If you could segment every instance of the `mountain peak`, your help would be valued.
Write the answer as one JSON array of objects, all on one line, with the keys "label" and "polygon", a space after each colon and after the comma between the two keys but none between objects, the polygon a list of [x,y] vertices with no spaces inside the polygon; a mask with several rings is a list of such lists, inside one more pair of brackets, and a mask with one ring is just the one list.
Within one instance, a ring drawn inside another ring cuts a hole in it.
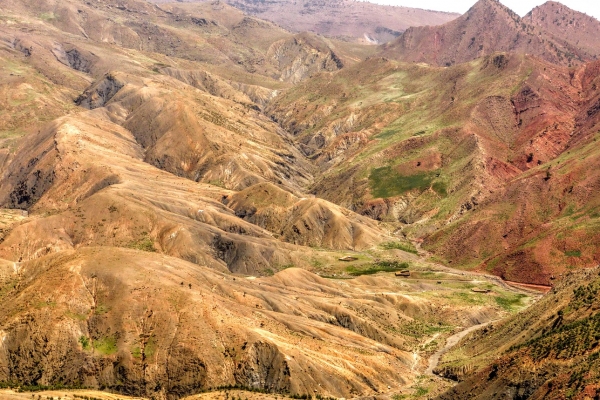
[{"label": "mountain peak", "polygon": [[466,13],[463,17],[471,17],[475,16],[482,17],[481,13],[490,13],[500,12],[509,15],[513,19],[521,19],[514,11],[504,5],[498,0],[478,0]]},{"label": "mountain peak", "polygon": [[457,19],[440,26],[411,28],[396,40],[390,43],[384,50],[387,57],[405,61],[422,62],[443,66],[470,61],[497,52],[507,52],[526,53],[553,63],[569,66],[579,65],[583,62],[597,59],[600,55],[600,44],[597,40],[600,35],[600,22],[584,14],[572,10],[556,2],[549,2],[535,9],[523,18],[497,0],[480,0],[463,15]]}]

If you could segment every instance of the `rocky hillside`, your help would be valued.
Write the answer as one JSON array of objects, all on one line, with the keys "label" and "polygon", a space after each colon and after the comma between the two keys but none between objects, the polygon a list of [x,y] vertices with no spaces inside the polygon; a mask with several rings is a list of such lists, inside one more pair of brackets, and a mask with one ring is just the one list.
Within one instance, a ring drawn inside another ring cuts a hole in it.
[{"label": "rocky hillside", "polygon": [[[311,35],[296,36],[271,23],[250,17],[240,11],[225,4],[202,3],[189,5],[166,5],[162,8],[144,1],[131,0],[123,1],[103,0],[91,3],[72,1],[58,3],[48,0],[15,2],[4,0],[0,2],[1,9],[34,19],[41,18],[45,24],[59,29],[53,35],[70,34],[76,40],[88,39],[92,42],[112,44],[121,48],[157,53],[167,57],[199,63],[209,70],[221,75],[225,72],[227,77],[235,76],[237,81],[252,81],[257,75],[267,80],[296,82],[324,69],[331,71],[338,69],[345,63],[354,63],[358,57],[351,51],[358,48],[344,44],[339,48],[333,43]],[[62,51],[63,55],[55,55],[66,63],[72,62],[78,70],[85,72],[96,72],[99,68],[91,69],[91,62],[102,62],[105,73],[111,66],[111,60],[93,60],[81,53],[82,61],[77,61],[78,55],[73,53],[69,59],[68,48],[60,50],[67,38],[61,37],[54,53]],[[36,36],[19,35],[6,43],[16,43],[25,52],[44,44],[32,42]],[[158,68],[172,65],[167,60],[154,66]],[[4,35],[9,36],[14,34],[13,26]],[[45,30],[40,25],[34,29]]]},{"label": "rocky hillside", "polygon": [[459,345],[460,349],[448,355],[437,373],[460,378],[460,384],[437,399],[455,399],[459,398],[484,399],[524,398],[531,399],[583,399],[597,397],[600,393],[600,303],[598,295],[600,288],[600,269],[596,268],[584,272],[570,273],[545,297],[529,309],[500,323],[494,324],[464,339]]},{"label": "rocky hillside", "polygon": [[488,269],[506,279],[550,285],[552,276],[574,266],[592,266],[600,261],[595,242],[597,238],[597,186],[599,177],[595,171],[598,122],[596,104],[599,96],[595,62],[573,71],[522,55],[498,53],[472,62],[446,68],[400,63],[376,57],[333,75],[325,75],[297,86],[277,98],[267,109],[278,122],[295,135],[297,145],[321,170],[311,188],[312,193],[377,220],[402,222],[404,233],[416,239],[425,239],[424,246],[448,264]]},{"label": "rocky hillside", "polygon": [[600,44],[597,39],[600,34],[600,23],[597,19],[582,13],[573,10],[555,1],[549,1],[535,8],[522,19],[526,22],[538,27],[557,40],[582,50],[585,58],[590,57],[596,60],[600,53]]},{"label": "rocky hillside", "polygon": [[[567,41],[570,33],[560,28],[545,29],[547,25],[534,22],[542,19],[529,15],[523,19],[496,0],[479,0],[467,13],[457,19],[440,26],[417,27],[409,29],[397,39],[385,45],[382,54],[387,57],[410,62],[423,62],[434,65],[447,66],[470,61],[498,51],[524,53],[530,54],[555,64],[574,66],[596,59],[600,53],[595,45],[591,47],[584,44],[595,41],[597,21],[593,22],[586,18],[575,16],[571,10],[563,15],[570,15],[570,21],[580,20],[585,29],[577,29],[577,40],[571,36]],[[547,5],[539,11],[531,12],[536,16],[553,5]]]},{"label": "rocky hillside", "polygon": [[[0,33],[0,231],[0,387],[24,390],[87,388],[155,399],[176,399],[206,391],[235,387],[281,395],[336,397],[392,395],[418,392],[420,374],[427,368],[427,356],[441,344],[433,339],[506,315],[527,304],[518,291],[485,277],[490,296],[471,291],[483,278],[449,272],[421,257],[415,247],[383,223],[306,192],[321,170],[299,147],[294,136],[264,113],[274,99],[293,86],[355,66],[375,47],[339,42],[308,33],[294,34],[220,3],[156,5],[135,1],[72,1],[1,2]],[[410,268],[412,281],[402,271]]]},{"label": "rocky hillside", "polygon": [[[262,1],[258,0],[226,0],[226,3],[256,17],[271,21],[292,32],[313,32],[330,37],[370,44],[380,44],[394,39],[411,26],[439,25],[457,18],[458,14],[396,6],[387,6],[352,0],[310,0],[299,2],[291,0]],[[172,2],[169,0],[150,0],[158,4]],[[188,2],[197,2],[201,0],[184,0]]]}]

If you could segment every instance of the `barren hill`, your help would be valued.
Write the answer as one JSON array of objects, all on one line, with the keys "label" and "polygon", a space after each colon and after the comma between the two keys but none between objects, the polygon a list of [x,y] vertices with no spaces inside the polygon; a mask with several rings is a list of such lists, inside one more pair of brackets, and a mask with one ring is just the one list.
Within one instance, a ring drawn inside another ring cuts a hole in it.
[{"label": "barren hill", "polygon": [[[398,38],[384,46],[382,55],[404,61],[423,62],[440,66],[447,66],[470,61],[499,51],[508,52],[527,53],[556,64],[569,65],[580,65],[584,62],[596,59],[600,52],[595,46],[591,47],[585,43],[595,42],[596,34],[595,26],[599,23],[582,18],[582,25],[590,29],[578,29],[577,34],[582,39],[569,40],[567,31],[559,34],[560,29],[551,24],[552,28],[549,32],[545,29],[549,24],[536,22],[542,18],[529,15],[523,19],[496,0],[480,0],[466,13],[457,19],[440,26],[410,28]],[[570,20],[580,19],[573,11],[561,6],[564,11],[561,15],[570,15]],[[553,6],[549,5],[539,11],[533,11],[534,16]],[[577,45],[578,40],[583,46]]]},{"label": "barren hill", "polygon": [[[182,4],[155,6],[142,1],[47,1],[1,2],[0,28],[0,207],[0,388],[18,387],[22,390],[89,388],[151,398],[172,399],[233,386],[283,395],[348,397],[415,392],[429,353],[438,346],[434,338],[506,315],[527,304],[519,293],[491,279],[446,272],[419,256],[417,250],[393,229],[339,205],[304,193],[319,170],[294,141],[294,137],[263,112],[275,97],[295,84],[357,64],[373,48],[335,41],[312,34],[294,34],[222,4]],[[473,285],[489,286],[490,295],[471,292]],[[408,268],[412,270],[412,281],[393,274]]]},{"label": "barren hill", "polygon": [[[384,43],[395,38],[410,26],[439,25],[456,18],[459,14],[395,6],[385,6],[362,1],[348,0],[310,0],[306,1],[282,0],[269,1],[251,0],[225,0],[228,4],[256,17],[271,21],[293,32],[312,32],[332,37],[372,44]],[[167,3],[171,0],[150,0],[155,3]],[[188,2],[196,2],[202,0],[184,0]]]}]

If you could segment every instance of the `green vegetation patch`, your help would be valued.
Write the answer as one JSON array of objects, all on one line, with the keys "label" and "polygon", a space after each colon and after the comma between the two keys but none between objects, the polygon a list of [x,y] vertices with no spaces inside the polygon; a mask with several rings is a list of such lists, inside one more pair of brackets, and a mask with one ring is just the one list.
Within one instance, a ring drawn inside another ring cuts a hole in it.
[{"label": "green vegetation patch", "polygon": [[369,176],[369,183],[373,197],[378,198],[387,198],[403,194],[413,190],[424,191],[431,188],[437,193],[442,196],[447,196],[447,188],[446,183],[438,179],[439,173],[433,172],[422,173],[405,176],[398,173],[390,166],[378,168],[372,170]]},{"label": "green vegetation patch", "polygon": [[45,13],[41,13],[40,15],[40,19],[47,21],[50,21],[56,19],[56,15],[52,12],[47,12]]},{"label": "green vegetation patch", "polygon": [[94,349],[99,353],[105,355],[111,355],[116,353],[118,349],[117,346],[115,337],[104,337],[94,343]]},{"label": "green vegetation patch", "polygon": [[580,250],[569,250],[564,252],[565,256],[570,257],[581,257],[582,254]]},{"label": "green vegetation patch", "polygon": [[354,266],[350,266],[345,269],[350,275],[355,276],[370,275],[375,274],[379,272],[394,272],[403,270],[409,268],[409,264],[405,262],[389,261],[381,261],[364,268],[358,268]]},{"label": "green vegetation patch", "polygon": [[393,242],[387,242],[380,244],[381,245],[379,246],[385,250],[391,250],[395,249],[403,251],[414,254],[418,254],[417,250],[413,245],[409,243]]},{"label": "green vegetation patch", "polygon": [[584,286],[580,286],[574,290],[573,299],[569,306],[575,310],[578,310],[583,307],[589,307],[597,301],[600,290],[600,281],[596,281]]},{"label": "green vegetation patch", "polygon": [[523,299],[527,297],[526,295],[522,294],[513,294],[515,295],[496,296],[495,299],[496,303],[505,310],[509,312],[517,311],[519,309],[523,306]]},{"label": "green vegetation patch", "polygon": [[141,348],[138,346],[134,346],[131,351],[132,356],[135,358],[141,358]]},{"label": "green vegetation patch", "polygon": [[[531,355],[534,360],[549,359],[570,359],[574,357],[584,355],[591,350],[597,347],[600,336],[600,314],[598,313],[592,315],[550,330],[524,344],[513,347],[511,350],[515,350],[523,347],[528,348]],[[561,321],[563,313],[559,313],[556,320]],[[592,361],[596,361],[596,357],[592,357]]]},{"label": "green vegetation patch", "polygon": [[78,341],[82,346],[83,350],[89,350],[91,346],[90,345],[90,341],[88,337],[81,335]]},{"label": "green vegetation patch", "polygon": [[131,243],[126,247],[130,248],[143,251],[150,252],[156,252],[156,250],[154,246],[154,243],[151,238],[147,237],[146,237],[142,239]]},{"label": "green vegetation patch", "polygon": [[449,332],[454,328],[451,326],[425,322],[414,320],[400,326],[397,330],[401,334],[417,338],[421,338],[427,336],[431,336],[437,333]]}]

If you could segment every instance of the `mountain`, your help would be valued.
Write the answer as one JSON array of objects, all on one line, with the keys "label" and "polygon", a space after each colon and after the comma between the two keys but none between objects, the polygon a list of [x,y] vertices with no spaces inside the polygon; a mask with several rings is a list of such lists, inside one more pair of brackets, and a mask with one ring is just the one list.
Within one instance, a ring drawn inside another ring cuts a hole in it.
[{"label": "mountain", "polygon": [[460,378],[461,383],[437,399],[455,399],[459,398],[484,399],[524,398],[533,399],[560,399],[569,398],[578,399],[593,398],[600,393],[599,381],[600,367],[600,321],[598,293],[600,286],[599,269],[595,268],[584,272],[571,273],[545,297],[527,310],[500,323],[495,323],[478,332],[467,337],[459,344],[461,362],[456,359],[458,352],[448,354],[438,372]]},{"label": "mountain", "polygon": [[593,266],[600,261],[596,246],[598,197],[594,188],[598,183],[596,145],[598,126],[597,100],[599,95],[595,62],[574,71],[524,55],[497,53],[471,62],[445,68],[373,58],[334,74],[326,74],[300,84],[277,97],[267,108],[272,117],[295,136],[296,145],[320,169],[310,190],[313,194],[377,220],[399,222],[404,234],[423,242],[423,246],[449,265],[486,269],[509,280],[549,285],[552,277],[573,266]]},{"label": "mountain", "polygon": [[600,21],[588,15],[573,10],[557,2],[549,1],[535,8],[522,19],[527,23],[540,28],[547,34],[551,35],[556,41],[582,50],[585,58],[591,57],[595,59],[600,53],[600,45],[597,39],[600,34]]},{"label": "mountain", "polygon": [[[401,61],[385,55],[385,48],[303,32],[292,32],[221,2],[183,2],[154,4],[141,0],[0,0],[0,397],[42,397],[132,397],[163,400],[197,397],[228,399],[235,396],[314,398],[484,398],[495,395],[594,398],[597,384],[597,269],[578,271],[599,264],[600,200],[600,61],[572,62],[527,52],[531,43],[547,45],[550,35],[531,22],[540,42],[522,42],[510,51],[465,54],[466,60],[449,66]],[[499,32],[523,21],[495,2],[483,1],[458,20],[438,28],[413,28],[425,32],[458,24],[474,30],[496,29],[485,39],[503,45]],[[560,29],[553,33],[551,44],[586,54],[575,42],[560,43]],[[460,38],[444,44],[447,51],[465,52]],[[457,386],[431,372],[464,381]]]},{"label": "mountain", "polygon": [[[395,38],[410,26],[437,25],[456,19],[458,14],[395,6],[385,6],[366,2],[351,0],[309,0],[300,2],[292,0],[263,1],[259,0],[227,0],[226,3],[241,10],[250,15],[273,22],[292,32],[312,32],[331,37],[371,44],[384,43]],[[164,3],[170,1],[160,0],[151,0],[156,3]],[[194,2],[199,0],[185,0],[189,2]]]},{"label": "mountain", "polygon": [[[274,99],[293,87],[358,65],[377,48],[335,40],[309,33],[292,33],[221,3],[152,4],[136,0],[0,2],[0,389],[0,397],[23,394],[3,390],[12,387],[20,391],[86,388],[146,398],[173,399],[234,387],[288,396],[355,397],[418,391],[429,354],[442,344],[434,341],[483,322],[496,320],[525,307],[531,295],[491,278],[449,271],[425,258],[396,228],[307,192],[322,170],[296,141],[296,137],[265,113]],[[490,295],[471,291],[477,285],[488,287]],[[431,387],[432,393],[441,393],[443,386]]]},{"label": "mountain", "polygon": [[[577,46],[577,39],[573,42],[568,38],[568,32],[557,34],[559,29],[545,30],[547,24],[541,24],[533,21],[541,18],[530,16],[539,14],[536,10],[523,19],[496,0],[479,0],[467,13],[455,20],[439,26],[415,27],[407,30],[398,38],[384,46],[382,55],[407,62],[423,62],[440,66],[447,66],[470,61],[495,52],[513,52],[530,54],[555,64],[572,66],[596,59],[600,53],[594,46],[590,47]],[[586,19],[585,26],[590,26],[589,30],[578,30],[578,37],[584,38],[582,43],[594,42],[596,31],[594,27],[599,23]],[[542,10],[553,7],[546,4]],[[579,18],[572,15],[573,20]],[[570,14],[575,13],[569,9]]]}]

